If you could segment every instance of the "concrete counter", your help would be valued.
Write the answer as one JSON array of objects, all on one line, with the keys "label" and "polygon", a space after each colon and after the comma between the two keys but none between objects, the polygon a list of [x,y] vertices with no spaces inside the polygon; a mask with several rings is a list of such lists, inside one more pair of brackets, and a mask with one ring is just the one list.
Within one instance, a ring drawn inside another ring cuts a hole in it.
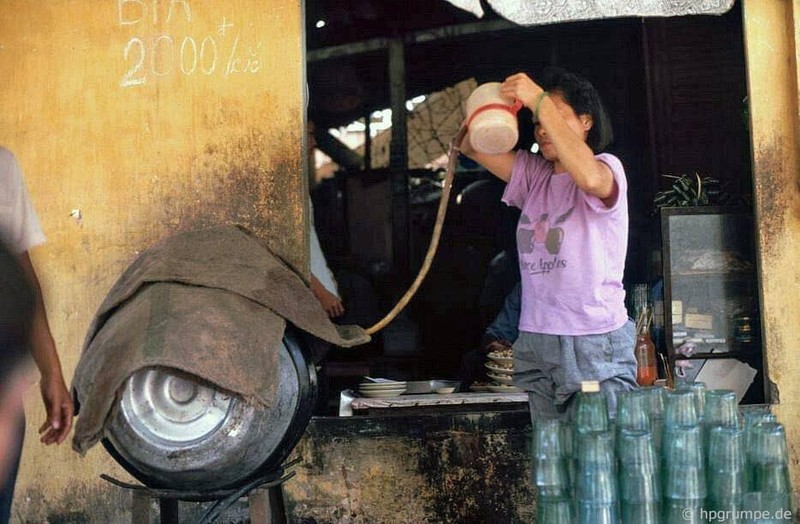
[{"label": "concrete counter", "polygon": [[530,421],[526,403],[518,403],[522,409],[509,411],[447,412],[414,415],[333,417],[314,418],[294,454],[302,459],[294,469],[298,474],[283,487],[290,523],[354,523],[493,522],[512,523],[533,521],[534,497],[528,453]]}]

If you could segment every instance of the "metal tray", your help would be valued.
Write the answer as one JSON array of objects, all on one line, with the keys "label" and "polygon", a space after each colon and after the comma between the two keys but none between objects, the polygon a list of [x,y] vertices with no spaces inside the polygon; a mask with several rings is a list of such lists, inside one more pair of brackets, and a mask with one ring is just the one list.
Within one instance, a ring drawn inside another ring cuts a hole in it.
[{"label": "metal tray", "polygon": [[435,380],[417,381],[407,381],[405,395],[414,394],[424,394],[435,393],[437,388],[448,387],[456,387],[456,392],[458,392],[460,384],[458,381],[448,380],[443,380],[433,379]]}]

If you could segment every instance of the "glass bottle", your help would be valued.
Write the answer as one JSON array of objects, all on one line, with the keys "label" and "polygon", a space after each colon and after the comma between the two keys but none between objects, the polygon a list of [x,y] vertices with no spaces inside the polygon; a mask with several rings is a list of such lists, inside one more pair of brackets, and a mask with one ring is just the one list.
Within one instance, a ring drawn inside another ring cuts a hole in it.
[{"label": "glass bottle", "polygon": [[650,337],[649,333],[645,332],[637,335],[634,351],[637,364],[637,374],[636,378],[637,382],[640,386],[651,386],[658,377],[655,347]]}]

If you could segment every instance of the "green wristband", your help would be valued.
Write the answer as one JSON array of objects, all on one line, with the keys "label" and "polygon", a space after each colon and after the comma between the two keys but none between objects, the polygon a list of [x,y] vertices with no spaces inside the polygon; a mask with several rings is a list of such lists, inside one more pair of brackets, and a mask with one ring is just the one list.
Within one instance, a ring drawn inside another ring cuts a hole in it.
[{"label": "green wristband", "polygon": [[549,96],[549,92],[545,91],[541,91],[543,92],[538,96],[533,112],[536,123],[540,120],[538,115],[540,106],[543,100],[546,96]]}]

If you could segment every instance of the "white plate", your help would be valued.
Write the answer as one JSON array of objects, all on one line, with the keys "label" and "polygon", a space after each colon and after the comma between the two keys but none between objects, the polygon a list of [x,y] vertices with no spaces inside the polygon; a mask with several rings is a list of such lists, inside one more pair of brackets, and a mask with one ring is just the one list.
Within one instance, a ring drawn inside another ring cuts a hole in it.
[{"label": "white plate", "polygon": [[513,369],[508,369],[495,366],[492,362],[485,363],[485,367],[496,374],[505,375],[510,375],[513,373]]},{"label": "white plate", "polygon": [[408,385],[404,382],[399,383],[386,383],[388,384],[362,383],[358,385],[359,389],[374,390],[378,390],[395,389],[400,388],[405,389]]},{"label": "white plate", "polygon": [[508,375],[502,375],[491,373],[487,373],[487,376],[494,381],[501,384],[508,385],[513,385],[513,378]]},{"label": "white plate", "polygon": [[487,386],[489,391],[497,393],[505,393],[522,392],[523,390],[514,386],[502,385],[494,384],[496,385],[491,385]]},{"label": "white plate", "polygon": [[477,392],[484,392],[489,391],[487,385],[472,385],[469,387],[470,391]]},{"label": "white plate", "polygon": [[359,388],[359,391],[361,391],[373,393],[380,393],[398,391],[405,391],[407,388],[403,386],[398,386],[400,387],[388,388],[376,389],[366,388],[368,389],[363,388]]},{"label": "white plate", "polygon": [[406,390],[404,389],[397,391],[359,391],[360,395],[369,398],[391,398],[399,396]]}]

